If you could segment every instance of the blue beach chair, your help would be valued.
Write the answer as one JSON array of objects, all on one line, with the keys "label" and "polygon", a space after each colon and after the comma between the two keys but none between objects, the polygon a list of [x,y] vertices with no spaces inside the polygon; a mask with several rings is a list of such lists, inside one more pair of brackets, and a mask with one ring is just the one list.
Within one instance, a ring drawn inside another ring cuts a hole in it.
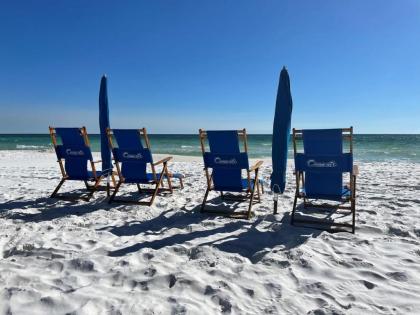
[{"label": "blue beach chair", "polygon": [[[115,186],[115,180],[112,173],[112,169],[106,170],[98,170],[94,164],[102,161],[93,161],[92,153],[90,147],[88,136],[85,127],[79,128],[59,128],[49,127],[50,134],[62,175],[62,179],[52,194],[50,198],[75,199],[83,198],[88,201],[92,196],[100,187],[100,181],[107,177],[111,176]],[[88,191],[87,195],[82,194],[77,196],[60,195],[57,193],[66,180],[72,180],[83,181]],[[107,193],[109,196],[109,185],[107,185]],[[93,182],[93,185],[89,185],[88,182]]]},{"label": "blue beach chair", "polygon": [[[353,127],[342,129],[300,130],[293,129],[293,137],[296,183],[296,190],[292,215],[292,225],[296,222],[315,224],[328,225],[327,230],[337,231],[339,227],[350,227],[353,234],[355,227],[356,177],[358,170],[357,166],[353,165]],[[332,220],[306,219],[296,218],[296,204],[298,198],[304,198],[304,208],[313,207],[340,209],[350,210],[352,217],[352,223],[339,223]],[[307,200],[324,200],[333,201],[339,203],[334,205],[328,204],[323,205],[311,203]],[[349,173],[349,183],[343,186],[343,174]],[[299,152],[298,147],[298,142],[303,142],[303,152]],[[347,148],[343,148],[343,143],[347,144]],[[347,202],[351,205],[346,206]]]},{"label": "blue beach chair", "polygon": [[[181,188],[183,187],[182,180],[183,175],[177,174],[171,174],[168,170],[168,163],[173,157],[167,157],[159,161],[154,163],[150,147],[150,143],[147,135],[146,128],[140,129],[108,129],[107,132],[110,147],[112,151],[119,179],[113,194],[109,200],[109,204],[114,201],[131,203],[143,205],[152,205],[156,196],[159,192],[166,191],[173,192],[173,187],[171,182],[171,178],[179,178]],[[115,198],[120,187],[123,183],[136,184],[140,194],[145,193],[151,194],[149,201],[118,199]],[[154,189],[146,189],[141,187],[142,184],[154,185]],[[162,169],[159,174],[156,170],[156,166],[162,165]],[[167,180],[168,188],[164,188],[163,179]],[[143,138],[145,146],[144,146],[141,138]]]},{"label": "blue beach chair", "polygon": [[[204,168],[207,180],[207,187],[201,208],[201,212],[208,212],[220,214],[227,214],[227,213],[217,209],[210,210],[205,207],[209,192],[213,190],[220,192],[222,199],[233,200],[249,200],[248,211],[240,213],[228,214],[234,217],[244,217],[248,219],[251,217],[251,209],[254,202],[260,202],[260,188],[263,189],[261,182],[258,178],[259,167],[264,163],[260,161],[250,168],[248,159],[246,130],[218,131],[205,131],[200,128],[199,133],[204,162]],[[224,192],[242,193],[238,196],[224,195]],[[239,141],[242,140],[244,145],[244,152],[240,152]],[[207,138],[210,151],[206,152],[206,140]],[[246,178],[241,177],[244,169],[246,173]],[[251,178],[251,172],[255,172],[254,178]],[[253,196],[256,190],[257,196]]]}]

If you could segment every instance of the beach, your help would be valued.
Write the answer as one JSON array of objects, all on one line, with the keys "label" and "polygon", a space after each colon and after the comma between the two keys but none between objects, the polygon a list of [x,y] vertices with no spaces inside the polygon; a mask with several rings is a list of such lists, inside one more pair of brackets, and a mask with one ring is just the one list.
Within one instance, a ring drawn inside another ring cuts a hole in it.
[{"label": "beach", "polygon": [[[356,161],[360,169],[357,191],[356,233],[331,233],[309,228],[290,226],[290,216],[294,193],[293,161],[289,160],[286,192],[279,199],[279,214],[273,215],[272,195],[265,191],[261,203],[254,206],[255,216],[248,221],[204,214],[198,212],[206,186],[201,157],[175,157],[169,170],[185,174],[185,189],[176,189],[172,195],[159,195],[152,207],[106,203],[106,192],[97,192],[90,201],[67,201],[47,198],[61,179],[54,152],[48,151],[0,151],[0,314],[218,314],[417,314],[420,309],[420,206],[420,163],[394,161],[374,162]],[[267,184],[271,170],[269,159],[265,159],[261,174]],[[84,186],[82,182],[69,182],[62,187],[65,193]],[[134,191],[135,185],[122,189]]]}]

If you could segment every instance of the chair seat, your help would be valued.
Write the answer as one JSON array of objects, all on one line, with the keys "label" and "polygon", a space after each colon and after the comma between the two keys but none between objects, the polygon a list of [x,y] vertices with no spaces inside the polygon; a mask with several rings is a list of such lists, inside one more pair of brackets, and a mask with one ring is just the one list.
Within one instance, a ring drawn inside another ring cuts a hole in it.
[{"label": "chair seat", "polygon": [[79,180],[90,181],[94,181],[101,176],[104,175],[104,176],[108,174],[108,171],[103,172],[99,170],[96,170],[96,179],[93,173],[93,171],[87,171],[87,176],[68,176],[70,177],[66,179],[68,180]]},{"label": "chair seat", "polygon": [[[125,181],[127,183],[145,183],[143,184],[153,183],[154,181],[153,173],[147,173],[146,176],[146,178],[127,178],[126,176]],[[185,176],[183,174],[179,173],[171,173],[170,176],[172,178],[183,179]],[[156,177],[158,181],[159,180],[161,175],[160,173],[156,173]],[[164,175],[164,179],[166,179],[166,175]]]},{"label": "chair seat", "polygon": [[[144,184],[153,183],[154,181],[153,173],[147,173],[146,176],[146,178],[129,178],[125,177],[125,182],[128,183],[133,183]],[[156,175],[156,179],[158,180],[160,179],[160,175],[158,172]],[[166,177],[165,175],[164,177]]]},{"label": "chair seat", "polygon": [[[238,186],[232,187],[224,186],[226,187],[220,186],[215,186],[214,189],[215,190],[219,191],[242,192],[242,191],[250,189],[251,190],[253,189],[255,180],[253,179],[250,180],[250,184],[249,186],[248,179],[241,179],[241,187],[236,187]],[[260,179],[258,180],[261,185],[263,185],[263,181]]]},{"label": "chair seat", "polygon": [[305,188],[301,188],[300,191],[301,196],[308,198],[319,199],[329,200],[336,201],[340,201],[344,199],[347,200],[351,197],[351,188],[350,190],[348,186],[343,186],[341,195],[335,195],[315,194],[307,194]]}]

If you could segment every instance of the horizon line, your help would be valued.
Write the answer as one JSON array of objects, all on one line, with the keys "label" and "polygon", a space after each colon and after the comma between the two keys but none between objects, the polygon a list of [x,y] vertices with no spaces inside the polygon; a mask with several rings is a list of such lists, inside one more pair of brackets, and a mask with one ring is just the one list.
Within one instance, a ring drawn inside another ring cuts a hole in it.
[{"label": "horizon line", "polygon": [[[353,135],[420,135],[420,133],[353,133]],[[14,133],[1,133],[0,131],[0,135],[48,135],[49,137],[49,133],[20,133],[22,132]],[[148,133],[148,135],[198,135],[198,131],[197,133]],[[272,135],[272,133],[251,133],[247,132],[248,135]],[[88,133],[88,135],[100,135],[100,133]],[[231,130],[229,129],[219,129],[222,130]],[[330,129],[335,129],[333,128],[327,128]],[[292,133],[289,134],[292,135]],[[336,128],[339,129],[341,128]]]}]

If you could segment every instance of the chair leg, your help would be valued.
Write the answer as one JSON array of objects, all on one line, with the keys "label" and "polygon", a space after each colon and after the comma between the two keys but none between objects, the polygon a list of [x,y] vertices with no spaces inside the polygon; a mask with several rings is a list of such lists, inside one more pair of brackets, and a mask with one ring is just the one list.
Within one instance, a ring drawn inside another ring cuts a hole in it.
[{"label": "chair leg", "polygon": [[258,202],[261,202],[260,188],[259,181],[256,181],[254,184],[254,191],[255,189],[255,184],[257,189],[257,194]]},{"label": "chair leg", "polygon": [[[165,173],[166,174],[168,186],[170,190],[171,193],[173,193],[173,189],[171,181],[168,170],[167,171],[167,167]],[[163,180],[162,183],[163,185]]]},{"label": "chair leg", "polygon": [[115,198],[116,195],[122,183],[121,180],[117,183],[117,184],[112,195],[111,196],[108,202],[110,204],[112,203]]},{"label": "chair leg", "polygon": [[111,174],[111,178],[113,183],[113,187],[115,188],[117,184],[115,178],[114,174]]},{"label": "chair leg", "polygon": [[149,202],[149,206],[151,206],[152,205],[157,194],[159,190],[161,183],[161,179],[156,183],[155,188],[155,189]]},{"label": "chair leg", "polygon": [[254,186],[251,192],[250,199],[249,207],[248,208],[247,219],[249,220],[251,217],[251,212],[254,196],[256,186],[254,183]]},{"label": "chair leg", "polygon": [[207,200],[208,195],[210,190],[208,186],[206,189],[206,190],[203,201],[201,207],[201,212],[203,212],[205,207],[205,204]]},{"label": "chair leg", "polygon": [[65,181],[67,179],[63,178],[62,178],[60,182],[55,189],[51,195],[50,198],[54,198]]},{"label": "chair leg", "polygon": [[250,200],[247,216],[247,219],[250,219],[251,217],[251,212],[254,198],[255,190],[256,188],[257,190],[257,194],[260,202],[259,188],[258,184],[259,182],[258,175],[258,169],[255,170],[254,184],[251,191]]},{"label": "chair leg", "polygon": [[223,191],[220,191],[221,199],[224,199],[224,196]]},{"label": "chair leg", "polygon": [[296,192],[294,200],[292,213],[291,222],[292,226],[294,223],[294,218],[296,209],[297,199],[298,197]]},{"label": "chair leg", "polygon": [[157,194],[161,185],[162,185],[163,180],[163,176],[165,173],[166,167],[167,167],[165,162],[162,172],[158,181],[156,184],[156,186],[150,201],[149,203],[150,207],[152,205]]},{"label": "chair leg", "polygon": [[141,195],[142,192],[142,188],[141,190],[140,184],[136,184],[138,189],[138,191]]},{"label": "chair leg", "polygon": [[[100,183],[103,178],[102,176],[98,178],[95,182],[94,186],[89,188],[90,191],[86,198],[86,202],[87,200],[88,202],[93,195],[97,189]],[[108,192],[108,187],[107,190]]]}]

